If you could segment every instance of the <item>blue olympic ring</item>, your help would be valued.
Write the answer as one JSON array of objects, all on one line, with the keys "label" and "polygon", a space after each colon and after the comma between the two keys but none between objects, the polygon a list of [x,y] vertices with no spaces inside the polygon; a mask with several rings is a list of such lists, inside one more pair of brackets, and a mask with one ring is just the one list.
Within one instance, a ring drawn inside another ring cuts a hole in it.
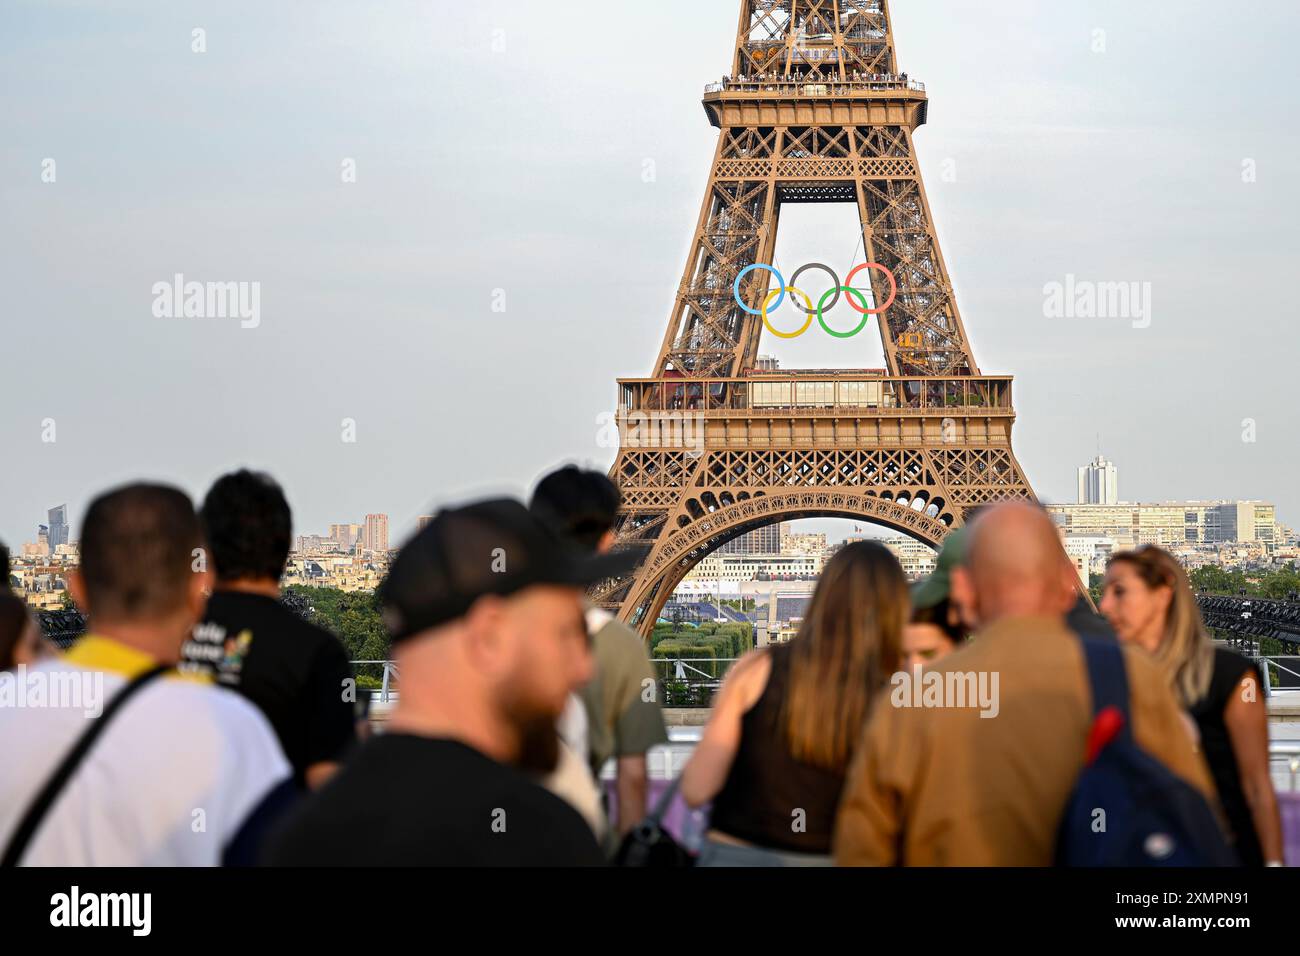
[{"label": "blue olympic ring", "polygon": [[763,269],[768,271],[778,279],[778,287],[781,291],[778,300],[770,308],[777,308],[784,302],[786,283],[780,272],[773,266],[759,263],[751,265],[740,272],[733,285],[734,296],[741,309],[748,314],[756,316],[761,316],[765,313],[760,310],[751,309],[742,300],[740,288],[741,283],[745,276],[756,270]]}]

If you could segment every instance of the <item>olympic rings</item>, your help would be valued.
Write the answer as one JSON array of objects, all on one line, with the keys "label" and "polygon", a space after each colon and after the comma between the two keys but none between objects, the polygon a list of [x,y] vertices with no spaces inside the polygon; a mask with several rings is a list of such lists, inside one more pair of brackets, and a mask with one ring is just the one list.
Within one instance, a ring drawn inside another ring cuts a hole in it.
[{"label": "olympic rings", "polygon": [[[793,287],[785,287],[781,289],[771,291],[766,298],[761,314],[765,327],[774,335],[783,339],[792,339],[802,336],[812,324],[814,314],[811,301],[807,294]],[[805,310],[808,317],[803,326],[793,333],[785,333],[778,330],[771,325],[768,314],[772,298],[779,293],[783,296],[787,291],[803,297],[809,308]]]},{"label": "olympic rings", "polygon": [[[892,270],[878,263],[865,263],[854,268],[842,286],[833,269],[821,263],[808,263],[795,272],[788,286],[779,271],[772,265],[757,263],[744,268],[733,283],[733,292],[737,305],[747,314],[761,316],[765,328],[775,336],[785,339],[799,338],[809,330],[814,316],[826,334],[843,339],[853,338],[862,332],[871,316],[883,313],[897,300],[898,284]],[[768,293],[760,310],[751,309],[742,298],[741,285],[745,277],[757,270],[765,270],[775,277],[778,283],[777,287]],[[867,298],[863,290],[852,287],[853,280],[865,270],[880,270],[889,283],[890,291],[887,301],[877,309],[869,308]],[[830,328],[825,318],[825,312],[837,305],[842,293],[847,293],[850,307],[862,316],[862,321],[851,332],[838,332]],[[783,304],[788,293],[795,307],[809,317],[800,328],[792,332],[781,332],[771,325],[769,313]],[[823,296],[814,310],[810,296],[797,287],[798,278],[811,269],[823,271],[832,279],[832,286]],[[795,297],[802,299],[805,305],[799,304]]]}]

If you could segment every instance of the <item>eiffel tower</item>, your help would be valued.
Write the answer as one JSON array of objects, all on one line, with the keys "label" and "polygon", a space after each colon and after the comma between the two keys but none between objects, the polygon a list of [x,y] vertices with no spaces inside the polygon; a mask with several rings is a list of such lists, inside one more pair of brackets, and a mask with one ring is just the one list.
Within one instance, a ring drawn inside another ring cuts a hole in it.
[{"label": "eiffel tower", "polygon": [[[731,75],[705,89],[704,108],[720,135],[694,241],[652,378],[619,380],[619,454],[610,474],[625,497],[616,532],[619,546],[644,553],[636,571],[593,588],[590,598],[647,634],[680,580],[706,555],[741,535],[772,523],[812,517],[854,518],[895,529],[935,547],[979,505],[1008,498],[1035,499],[1012,449],[1012,377],[983,375],[973,357],[937,237],[913,142],[914,131],[928,119],[925,87],[899,71],[887,0],[742,0]],[[794,289],[783,295],[771,270],[781,209],[786,203],[856,203],[867,262],[843,297],[860,313],[873,302],[887,365],[885,370],[777,371],[758,357],[764,323],[811,321],[813,302]]]}]

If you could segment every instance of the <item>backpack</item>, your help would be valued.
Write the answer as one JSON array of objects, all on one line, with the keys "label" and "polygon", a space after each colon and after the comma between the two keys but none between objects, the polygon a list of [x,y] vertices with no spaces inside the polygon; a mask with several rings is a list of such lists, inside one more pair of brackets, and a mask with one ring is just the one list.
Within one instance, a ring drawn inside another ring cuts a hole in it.
[{"label": "backpack", "polygon": [[1086,761],[1067,804],[1058,834],[1055,859],[1058,866],[1085,867],[1185,867],[1234,866],[1239,864],[1206,797],[1136,745],[1132,734],[1128,683],[1120,644],[1081,639],[1093,698],[1093,720],[1088,739]]}]

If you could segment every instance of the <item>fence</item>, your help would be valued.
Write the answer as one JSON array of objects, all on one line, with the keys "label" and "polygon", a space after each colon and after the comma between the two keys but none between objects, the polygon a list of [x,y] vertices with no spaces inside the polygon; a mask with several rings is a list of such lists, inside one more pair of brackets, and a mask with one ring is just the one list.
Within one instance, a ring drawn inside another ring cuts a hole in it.
[{"label": "fence", "polygon": [[378,695],[375,699],[386,704],[391,702],[393,695],[397,692],[395,686],[398,682],[399,674],[396,663],[392,661],[352,661],[351,664],[355,673],[360,677],[370,677],[362,672],[363,667],[372,674],[375,667],[381,668],[380,683],[379,689],[372,692]]},{"label": "fence", "polygon": [[663,707],[706,709],[711,707],[715,696],[727,671],[737,658],[652,657],[656,680],[658,697]]},{"label": "fence", "polygon": [[[709,708],[727,670],[736,658],[677,658],[652,658],[656,676],[658,699],[664,707]],[[397,665],[391,661],[364,660],[351,662],[355,672],[362,675],[362,667],[373,674],[378,667],[381,677],[368,679],[379,681],[379,688],[369,688],[376,702],[387,704],[392,702],[399,691],[400,674]]]}]

